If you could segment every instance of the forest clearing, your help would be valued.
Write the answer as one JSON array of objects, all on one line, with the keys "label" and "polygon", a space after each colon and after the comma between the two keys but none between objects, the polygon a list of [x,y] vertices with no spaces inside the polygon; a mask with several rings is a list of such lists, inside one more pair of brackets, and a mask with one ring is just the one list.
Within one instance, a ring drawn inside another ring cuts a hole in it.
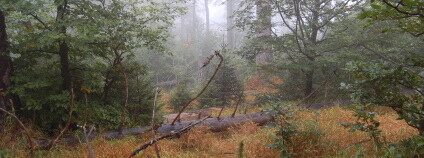
[{"label": "forest clearing", "polygon": [[417,158],[424,157],[424,0],[0,0],[0,158],[28,157],[35,158],[120,158],[143,157],[154,158],[271,158],[348,157]]}]

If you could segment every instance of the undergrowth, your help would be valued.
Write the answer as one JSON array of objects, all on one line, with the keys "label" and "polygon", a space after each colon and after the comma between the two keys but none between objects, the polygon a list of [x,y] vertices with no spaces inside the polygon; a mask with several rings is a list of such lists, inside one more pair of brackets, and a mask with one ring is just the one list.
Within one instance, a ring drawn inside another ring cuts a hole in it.
[{"label": "undergrowth", "polygon": [[[298,118],[292,121],[297,125],[297,131],[291,138],[290,150],[292,157],[358,157],[362,156],[367,157],[396,157],[397,153],[403,151],[418,152],[417,144],[421,144],[423,139],[409,139],[419,134],[417,130],[409,126],[403,120],[396,120],[397,116],[395,112],[390,111],[380,114],[376,114],[374,119],[380,122],[381,135],[385,137],[387,141],[394,145],[386,150],[378,152],[370,141],[354,145],[363,140],[369,139],[369,134],[360,131],[348,132],[339,122],[355,123],[355,118],[353,112],[348,109],[338,106],[316,111],[301,109],[292,116]],[[250,123],[231,128],[223,132],[215,133],[209,132],[205,127],[196,127],[189,132],[183,135],[179,139],[165,140],[158,142],[160,150],[161,157],[166,158],[195,158],[202,157],[213,158],[217,157],[228,158],[233,158],[239,155],[239,150],[240,142],[243,142],[243,156],[247,158],[268,158],[279,157],[281,150],[270,148],[269,147],[277,137],[275,134],[277,128],[266,128],[258,126],[253,123]],[[152,138],[150,135],[147,134],[136,137],[127,137],[123,139],[110,141],[99,138],[92,141],[92,146],[96,157],[104,158],[115,157],[127,157],[134,149]],[[57,146],[51,151],[40,151],[37,153],[38,157],[54,158],[58,157],[65,158],[73,158],[88,157],[85,144],[81,144],[74,146]],[[1,137],[1,145],[0,152],[3,157],[27,157],[29,153],[25,149],[23,139]],[[155,153],[153,148],[149,148],[139,154],[138,157],[155,157]],[[399,144],[409,144],[410,148]]]}]

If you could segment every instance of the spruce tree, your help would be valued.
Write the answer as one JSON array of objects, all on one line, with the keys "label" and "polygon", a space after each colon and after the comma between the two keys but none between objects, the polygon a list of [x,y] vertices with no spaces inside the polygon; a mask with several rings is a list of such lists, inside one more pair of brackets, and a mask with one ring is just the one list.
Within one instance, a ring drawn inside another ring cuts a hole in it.
[{"label": "spruce tree", "polygon": [[190,99],[191,99],[189,91],[187,89],[186,84],[181,84],[177,86],[171,95],[171,99],[170,99],[169,103],[174,110],[176,111],[180,110],[183,106],[187,104]]},{"label": "spruce tree", "polygon": [[230,105],[232,101],[236,101],[239,97],[237,96],[240,95],[240,91],[242,91],[243,87],[241,82],[240,81],[237,77],[234,66],[231,64],[229,60],[226,60],[223,64],[214,80],[206,91],[204,95],[199,99],[199,101],[202,107],[223,106]]}]

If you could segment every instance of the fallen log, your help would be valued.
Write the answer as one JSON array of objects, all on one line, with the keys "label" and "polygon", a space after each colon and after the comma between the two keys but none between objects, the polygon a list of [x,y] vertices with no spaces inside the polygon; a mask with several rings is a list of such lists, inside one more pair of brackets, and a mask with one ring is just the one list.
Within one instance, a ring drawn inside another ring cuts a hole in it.
[{"label": "fallen log", "polygon": [[[219,118],[221,119],[215,118],[209,118],[205,120],[197,126],[208,126],[211,131],[216,132],[222,131],[230,127],[244,124],[250,122],[251,122],[255,123],[259,125],[263,125],[269,122],[273,121],[272,111],[266,111],[264,112],[260,112],[248,114],[244,114],[236,115],[234,117],[228,116]],[[174,125],[170,124],[164,124],[162,125],[158,128],[156,130],[158,134],[169,134],[174,133],[192,124],[196,123],[196,120],[190,120],[192,121],[188,121],[176,122]]]},{"label": "fallen log", "polygon": [[[240,125],[247,123],[251,121],[259,125],[263,125],[273,120],[272,112],[261,112],[246,114],[235,115],[234,118],[230,116],[222,117],[218,120],[217,118],[209,118],[204,121],[196,126],[208,126],[212,132],[217,132],[222,131],[230,127]],[[151,130],[151,126],[144,126],[135,128],[123,129],[122,131],[118,130],[114,130],[100,133],[94,132],[87,139],[91,140],[97,137],[102,137],[108,140],[121,138],[124,136],[134,135],[138,135],[147,131]],[[156,129],[158,133],[162,135],[167,134],[178,131],[197,122],[196,120],[187,121],[177,122],[173,126],[170,124],[164,124]],[[65,145],[71,145],[83,142],[75,137],[67,136],[62,138],[58,142],[58,144]],[[33,139],[38,149],[46,149],[51,142],[51,140],[47,139]]]}]

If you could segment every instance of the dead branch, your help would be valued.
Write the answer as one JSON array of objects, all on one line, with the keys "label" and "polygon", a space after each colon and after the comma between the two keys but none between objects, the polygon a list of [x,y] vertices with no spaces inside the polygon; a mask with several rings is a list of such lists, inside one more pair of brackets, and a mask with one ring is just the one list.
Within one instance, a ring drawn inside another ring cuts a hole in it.
[{"label": "dead branch", "polygon": [[346,149],[347,149],[353,146],[364,143],[371,141],[371,139],[366,139],[364,140],[363,140],[356,142],[353,144],[349,145],[343,148]]},{"label": "dead branch", "polygon": [[305,97],[294,106],[299,106],[305,101],[309,98],[319,90],[329,81],[329,78],[327,79],[317,88],[311,93],[307,96]]},{"label": "dead branch", "polygon": [[217,118],[219,120],[222,113],[225,107],[224,105],[221,109]]},{"label": "dead branch", "polygon": [[[159,91],[157,87],[155,91],[155,96],[153,104],[152,115],[151,127],[153,136],[154,139],[156,136],[156,132],[154,127],[155,125],[155,121],[154,123],[155,117],[155,113],[156,103]],[[154,146],[157,158],[160,158],[160,152],[158,147],[157,144],[154,144]]]},{"label": "dead branch", "polygon": [[[31,135],[29,131],[18,117],[14,114],[2,108],[0,108],[0,111],[2,111],[8,115],[12,117],[17,121],[20,126],[24,131],[27,138],[28,143],[30,148],[30,154],[32,158],[34,155],[35,148],[34,143],[32,139]],[[13,106],[13,102],[11,105],[14,110]]]},{"label": "dead branch", "polygon": [[232,114],[231,117],[234,117],[236,113],[236,112],[238,109],[240,103],[242,99],[244,93],[244,89],[243,89],[240,94],[237,102],[236,105],[235,109]]},{"label": "dead branch", "polygon": [[195,100],[202,95],[212,81],[216,75],[222,64],[224,60],[223,56],[218,52],[220,51],[215,51],[213,55],[212,55],[208,58],[202,67],[202,68],[208,65],[213,58],[214,56],[218,56],[220,59],[220,61],[213,74],[201,91],[193,98],[190,99],[188,103],[184,106],[183,107],[175,118],[172,122],[171,124],[174,125],[176,121],[180,118],[181,113]]},{"label": "dead branch", "polygon": [[70,125],[72,121],[73,108],[75,97],[73,88],[71,88],[71,90],[70,103],[68,109],[69,107],[68,118],[67,123],[66,123],[64,128],[61,131],[57,137],[52,141],[48,147],[49,150],[53,148],[53,147],[63,135],[69,128]]},{"label": "dead branch", "polygon": [[92,126],[91,127],[88,133],[87,132],[86,125],[84,124],[85,125],[81,127],[83,130],[84,135],[85,139],[85,141],[87,145],[88,154],[89,158],[93,158],[95,157],[94,154],[93,150],[89,141],[89,137],[90,137],[93,131],[94,129],[95,131],[95,127],[94,125]]},{"label": "dead branch", "polygon": [[[208,119],[204,121],[200,124],[197,126],[203,126],[208,127],[210,131],[214,132],[218,132],[223,131],[229,128],[230,127],[232,127],[247,123],[252,122],[259,125],[263,125],[274,120],[273,116],[271,115],[275,112],[271,111],[265,111],[261,112],[257,112],[255,113],[245,114],[235,115],[234,117],[228,116],[224,116],[219,119],[219,120],[214,118],[212,119]],[[170,124],[163,124],[158,128],[156,129],[156,133],[165,135],[174,133],[192,124],[197,122],[196,120],[192,120],[190,121],[186,121],[178,122],[174,125]]]},{"label": "dead branch", "polygon": [[156,144],[159,141],[163,139],[174,138],[179,137],[183,134],[189,131],[190,129],[206,120],[206,119],[210,117],[210,115],[207,117],[206,117],[203,119],[185,127],[177,132],[169,134],[156,138],[155,138],[148,142],[140,146],[140,147],[133,151],[129,157],[130,158],[136,155],[141,151],[152,145]]}]

